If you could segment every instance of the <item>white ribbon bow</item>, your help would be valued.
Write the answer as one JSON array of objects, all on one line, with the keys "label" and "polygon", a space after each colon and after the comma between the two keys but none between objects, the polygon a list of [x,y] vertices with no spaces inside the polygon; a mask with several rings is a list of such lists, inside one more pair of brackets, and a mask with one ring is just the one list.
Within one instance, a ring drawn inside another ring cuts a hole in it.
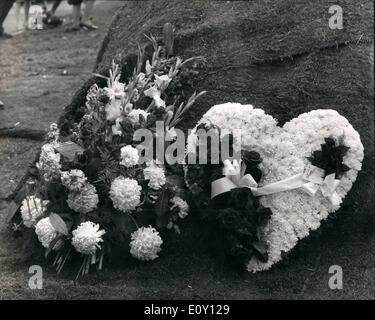
[{"label": "white ribbon bow", "polygon": [[302,178],[310,182],[308,182],[302,185],[302,189],[313,197],[319,189],[324,197],[328,198],[333,205],[340,205],[342,201],[340,196],[337,194],[336,189],[341,181],[335,178],[335,173],[328,175],[324,178],[324,174],[325,174],[324,170],[314,166],[310,164],[306,167]]},{"label": "white ribbon bow", "polygon": [[315,196],[318,190],[320,190],[323,196],[329,199],[332,204],[336,206],[341,204],[342,200],[335,190],[338,186],[341,180],[335,179],[335,173],[329,175],[324,178],[325,172],[324,170],[310,164],[306,166],[304,173],[298,174],[274,183],[269,184],[259,188],[256,182],[250,174],[245,174],[246,166],[242,161],[241,165],[236,159],[231,162],[225,159],[224,163],[223,174],[226,176],[212,182],[211,189],[211,199],[223,193],[231,190],[235,188],[245,187],[250,188],[254,196],[262,196],[295,189],[300,188],[311,196]]},{"label": "white ribbon bow", "polygon": [[212,182],[211,187],[211,199],[221,194],[236,188],[246,187],[251,188],[256,188],[258,185],[251,175],[252,174],[244,174],[246,170],[246,166],[242,161],[241,165],[237,160],[233,160],[233,164],[230,160],[225,160],[224,163],[223,174],[225,177],[219,179]]}]

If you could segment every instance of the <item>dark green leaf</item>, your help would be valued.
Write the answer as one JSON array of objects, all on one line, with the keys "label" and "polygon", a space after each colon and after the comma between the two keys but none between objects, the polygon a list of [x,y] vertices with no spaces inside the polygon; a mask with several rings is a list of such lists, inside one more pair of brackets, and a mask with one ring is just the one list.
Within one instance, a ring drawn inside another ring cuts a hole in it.
[{"label": "dark green leaf", "polygon": [[23,201],[26,197],[26,187],[24,186],[19,190],[14,198],[14,199],[9,205],[7,209],[7,212],[6,221],[9,223],[13,218],[18,211]]},{"label": "dark green leaf", "polygon": [[267,246],[264,242],[260,241],[259,241],[252,243],[253,247],[259,252],[262,254],[265,254],[267,251]]},{"label": "dark green leaf", "polygon": [[168,188],[164,186],[155,204],[155,210],[157,217],[157,225],[160,227],[167,225],[169,221],[169,214],[168,216],[169,210],[169,201],[171,196],[171,192]]},{"label": "dark green leaf", "polygon": [[173,186],[177,186],[178,187],[183,188],[185,184],[183,176],[174,175],[170,175],[166,177],[167,183],[168,183]]},{"label": "dark green leaf", "polygon": [[53,213],[49,216],[50,222],[55,230],[61,234],[65,235],[65,236],[69,234],[68,229],[65,222],[64,221],[59,215]]},{"label": "dark green leaf", "polygon": [[15,201],[12,201],[9,205],[7,209],[7,215],[6,219],[7,223],[11,222],[13,218],[18,211],[21,205],[16,203]]},{"label": "dark green leaf", "polygon": [[53,250],[55,246],[61,239],[61,242],[64,238],[64,235],[59,235],[55,237],[51,242],[45,253],[45,257],[47,258],[48,256]]},{"label": "dark green leaf", "polygon": [[171,23],[165,23],[163,27],[163,32],[164,42],[168,56],[173,55],[174,36],[174,31],[173,27]]}]

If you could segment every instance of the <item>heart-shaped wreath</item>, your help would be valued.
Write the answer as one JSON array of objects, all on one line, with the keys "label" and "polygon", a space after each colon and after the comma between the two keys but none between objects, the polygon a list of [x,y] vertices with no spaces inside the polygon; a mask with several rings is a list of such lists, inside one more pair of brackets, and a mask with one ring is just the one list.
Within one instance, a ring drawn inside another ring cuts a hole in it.
[{"label": "heart-shaped wreath", "polygon": [[316,230],[329,214],[338,210],[343,200],[355,181],[364,155],[364,149],[357,131],[350,125],[349,121],[334,110],[315,110],[301,115],[280,127],[272,116],[265,114],[263,110],[236,103],[227,103],[212,107],[201,119],[188,138],[187,154],[196,154],[199,140],[197,129],[217,129],[223,139],[222,130],[240,130],[242,160],[238,163],[227,160],[221,161],[219,165],[185,165],[185,179],[190,189],[200,200],[199,206],[222,228],[230,255],[239,255],[246,264],[248,271],[254,272],[268,269],[277,262],[302,239],[309,235],[310,230]]}]

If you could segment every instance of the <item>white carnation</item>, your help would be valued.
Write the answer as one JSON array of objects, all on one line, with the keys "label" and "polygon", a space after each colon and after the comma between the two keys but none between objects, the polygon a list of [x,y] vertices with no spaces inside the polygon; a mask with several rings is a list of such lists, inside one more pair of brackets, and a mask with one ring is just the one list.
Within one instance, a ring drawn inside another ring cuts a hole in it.
[{"label": "white carnation", "polygon": [[53,240],[55,239],[58,234],[58,233],[54,228],[51,223],[49,217],[41,219],[36,225],[35,228],[35,232],[38,237],[39,240],[43,246],[43,247],[48,248]]},{"label": "white carnation", "polygon": [[80,224],[76,229],[72,231],[72,244],[78,252],[84,254],[88,255],[92,255],[96,253],[96,249],[100,248],[99,242],[103,242],[102,236],[106,233],[104,230],[99,230],[100,228],[99,224],[94,223],[89,221]]},{"label": "white carnation", "polygon": [[139,116],[142,115],[146,121],[149,114],[149,113],[141,109],[133,109],[127,116],[133,125],[138,124],[139,124]]},{"label": "white carnation", "polygon": [[132,167],[138,164],[139,158],[139,154],[137,149],[129,145],[122,148],[121,149],[121,160],[120,164],[128,168]]},{"label": "white carnation", "polygon": [[24,225],[29,228],[35,226],[39,219],[43,217],[43,216],[46,212],[46,207],[48,203],[48,201],[43,201],[40,199],[34,196],[29,196],[31,197],[26,197],[24,201],[22,203],[21,210],[21,214],[23,221]]},{"label": "white carnation", "polygon": [[181,198],[177,196],[175,196],[169,201],[173,204],[172,205],[171,209],[178,208],[179,211],[178,214],[181,219],[183,219],[188,215],[189,207],[189,206],[186,201]]},{"label": "white carnation", "polygon": [[161,188],[166,183],[166,179],[165,175],[164,170],[163,168],[156,165],[154,161],[151,161],[144,170],[144,176],[146,180],[149,180],[148,186],[153,189],[157,190]]},{"label": "white carnation", "polygon": [[89,183],[86,183],[84,187],[78,192],[71,192],[69,193],[67,201],[69,208],[76,212],[81,213],[88,213],[96,209],[98,204],[99,200],[95,187]]},{"label": "white carnation", "polygon": [[140,203],[141,191],[141,187],[136,180],[120,176],[113,181],[111,185],[110,194],[110,198],[112,199],[114,207],[120,211],[125,212],[133,211]]},{"label": "white carnation", "polygon": [[80,170],[74,169],[74,170],[62,172],[61,175],[61,181],[64,186],[68,189],[73,192],[77,192],[83,189],[87,182],[87,178],[84,173]]},{"label": "white carnation", "polygon": [[149,261],[158,258],[158,254],[161,250],[161,246],[163,242],[158,232],[154,228],[150,227],[141,227],[131,235],[130,252],[133,257],[143,261]]}]

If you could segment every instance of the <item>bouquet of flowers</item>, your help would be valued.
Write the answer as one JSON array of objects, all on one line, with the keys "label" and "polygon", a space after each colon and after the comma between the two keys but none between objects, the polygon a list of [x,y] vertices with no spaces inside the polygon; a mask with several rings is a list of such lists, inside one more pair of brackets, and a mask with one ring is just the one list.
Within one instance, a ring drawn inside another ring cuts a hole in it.
[{"label": "bouquet of flowers", "polygon": [[[87,274],[92,266],[101,269],[105,258],[113,255],[115,250],[143,261],[149,261],[157,258],[168,233],[180,233],[179,221],[188,215],[189,207],[186,196],[185,182],[202,214],[204,225],[210,228],[210,237],[216,252],[223,255],[236,265],[244,266],[251,272],[266,270],[276,263],[312,230],[316,230],[324,219],[337,210],[354,183],[361,168],[364,151],[358,132],[351,126],[348,120],[333,110],[316,110],[302,114],[279,127],[276,119],[251,105],[229,103],[213,106],[190,133],[185,147],[185,134],[176,127],[203,92],[195,93],[192,79],[197,73],[197,65],[205,60],[200,56],[185,60],[173,54],[173,29],[168,23],[164,29],[164,46],[160,46],[153,36],[149,37],[153,53],[147,60],[144,49],[139,49],[133,72],[129,75],[126,67],[113,63],[107,75],[95,74],[99,81],[88,90],[85,103],[58,125],[52,124],[39,157],[30,173],[30,178],[19,192],[10,206],[8,218],[16,232],[27,230],[45,247],[45,256],[53,256],[58,273],[75,255],[83,259],[76,277]],[[185,90],[188,85],[192,94],[187,95]]]},{"label": "bouquet of flowers", "polygon": [[171,54],[171,48],[159,46],[155,38],[149,36],[153,49],[152,59],[145,61],[144,51],[140,48],[134,72],[125,83],[119,64],[113,63],[109,76],[95,75],[106,79],[107,85],[101,88],[95,83],[88,92],[83,115],[79,122],[71,124],[51,125],[46,144],[42,148],[39,159],[35,166],[32,177],[19,194],[20,216],[13,216],[14,226],[18,231],[23,228],[31,228],[46,251],[46,256],[53,255],[58,273],[73,256],[82,256],[82,262],[77,277],[88,273],[91,266],[102,268],[104,258],[112,253],[114,248],[130,252],[132,257],[143,261],[156,260],[161,250],[163,233],[172,230],[179,234],[178,221],[187,217],[189,206],[184,199],[185,195],[183,176],[178,166],[170,166],[164,162],[166,148],[177,138],[174,127],[180,122],[186,112],[201,95],[195,93],[185,102],[171,92],[178,86],[185,73],[191,73],[202,58],[196,57],[184,60]]}]

